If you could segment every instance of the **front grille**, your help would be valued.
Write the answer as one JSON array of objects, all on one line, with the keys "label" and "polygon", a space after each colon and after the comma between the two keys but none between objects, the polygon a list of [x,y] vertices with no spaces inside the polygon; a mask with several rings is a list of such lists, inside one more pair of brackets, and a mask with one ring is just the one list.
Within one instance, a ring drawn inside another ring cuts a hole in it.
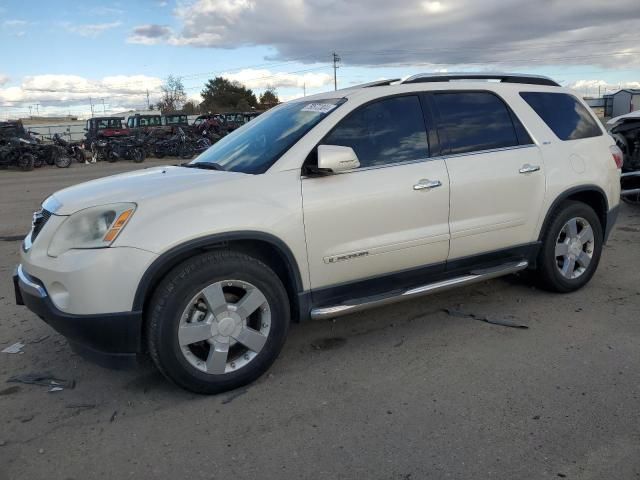
[{"label": "front grille", "polygon": [[40,232],[51,216],[51,212],[48,211],[43,208],[39,211],[35,212],[33,216],[32,229],[31,241],[33,242],[36,238]]}]

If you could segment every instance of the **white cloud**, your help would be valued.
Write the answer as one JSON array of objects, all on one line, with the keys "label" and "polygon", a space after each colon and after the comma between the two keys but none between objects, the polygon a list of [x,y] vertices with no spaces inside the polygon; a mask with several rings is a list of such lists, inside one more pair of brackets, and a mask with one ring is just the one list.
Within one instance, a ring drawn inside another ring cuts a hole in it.
[{"label": "white cloud", "polygon": [[170,40],[173,34],[172,30],[167,25],[161,25],[150,24],[146,25],[136,26],[130,35],[127,39],[128,43],[148,45],[153,45],[165,42]]},{"label": "white cloud", "polygon": [[65,23],[64,27],[67,31],[86,37],[96,37],[105,32],[106,31],[119,27],[123,23],[119,21],[104,23],[92,24],[79,24]]},{"label": "white cloud", "polygon": [[333,83],[333,77],[325,73],[308,73],[300,74],[281,72],[273,72],[267,69],[246,69],[233,73],[223,73],[222,76],[230,80],[239,82],[249,88],[256,89],[264,89],[268,87],[283,88],[298,88],[302,89],[306,84],[306,89],[318,88]]},{"label": "white cloud", "polygon": [[[354,0],[343,2],[321,0],[190,0],[177,3],[174,13],[180,27],[159,36],[152,32],[148,36],[141,30],[135,37],[137,43],[167,43],[175,45],[231,49],[241,46],[271,46],[277,51],[276,59],[299,59],[305,62],[328,62],[331,50],[338,51],[346,63],[353,65],[403,65],[420,63],[442,68],[463,64],[492,69],[536,65],[599,65],[605,67],[622,65],[626,68],[640,65],[640,58],[636,32],[640,14],[636,0],[619,0],[613,4],[595,0],[582,0],[577,8],[574,2],[546,1],[543,9],[538,2],[527,0],[485,0],[481,2],[469,0],[415,0],[399,2],[384,0]],[[624,58],[612,54],[625,50],[630,54]]]},{"label": "white cloud", "polygon": [[640,81],[632,81],[616,83],[611,83],[604,80],[594,80],[596,79],[588,80],[584,79],[582,80],[578,80],[568,85],[568,87],[579,92],[591,95],[595,95],[599,92],[601,94],[608,93],[612,93],[621,89],[627,88],[634,89],[640,89]]},{"label": "white cloud", "polygon": [[10,77],[6,75],[2,74],[0,74],[0,87],[1,87],[10,81]]},{"label": "white cloud", "polygon": [[89,97],[95,103],[102,99],[114,108],[128,108],[137,107],[146,104],[146,97],[147,89],[152,97],[158,97],[163,79],[142,75],[126,76],[122,75],[105,77],[99,80],[95,80],[75,75],[48,75],[27,76],[23,78],[19,86],[0,88],[0,105],[9,106],[24,106],[30,104],[38,103],[45,107],[67,107],[79,105],[85,106],[89,104]]},{"label": "white cloud", "polygon": [[30,22],[28,22],[24,20],[14,19],[9,19],[11,20],[6,20],[2,23],[4,27],[13,28],[17,28],[26,26]]}]

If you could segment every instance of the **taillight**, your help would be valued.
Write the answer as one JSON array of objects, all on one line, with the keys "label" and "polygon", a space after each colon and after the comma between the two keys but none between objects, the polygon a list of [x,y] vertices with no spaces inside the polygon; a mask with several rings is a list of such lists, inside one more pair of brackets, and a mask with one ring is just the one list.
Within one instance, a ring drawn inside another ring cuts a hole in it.
[{"label": "taillight", "polygon": [[621,149],[617,146],[613,145],[614,146],[610,146],[610,151],[613,157],[613,159],[616,165],[617,169],[621,169],[623,165],[623,153]]}]

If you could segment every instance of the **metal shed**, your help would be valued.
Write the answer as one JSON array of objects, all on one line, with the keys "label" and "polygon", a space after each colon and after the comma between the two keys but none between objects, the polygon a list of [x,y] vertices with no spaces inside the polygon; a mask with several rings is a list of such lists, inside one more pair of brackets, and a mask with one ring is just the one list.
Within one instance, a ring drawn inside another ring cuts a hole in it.
[{"label": "metal shed", "polygon": [[628,113],[636,110],[640,110],[640,89],[624,89],[610,95],[613,99],[611,117],[614,117]]}]

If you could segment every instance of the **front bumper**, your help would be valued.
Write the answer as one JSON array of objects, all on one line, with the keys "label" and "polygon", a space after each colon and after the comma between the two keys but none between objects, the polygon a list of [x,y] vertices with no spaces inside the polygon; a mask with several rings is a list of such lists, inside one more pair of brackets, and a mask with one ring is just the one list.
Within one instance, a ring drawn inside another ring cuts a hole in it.
[{"label": "front bumper", "polygon": [[141,350],[142,312],[129,312],[80,315],[67,313],[60,310],[55,306],[42,283],[37,279],[27,274],[20,265],[16,270],[13,279],[17,304],[26,306],[48,324],[68,339],[71,346],[78,354],[103,366],[117,368],[129,366],[136,363],[136,359]]}]

